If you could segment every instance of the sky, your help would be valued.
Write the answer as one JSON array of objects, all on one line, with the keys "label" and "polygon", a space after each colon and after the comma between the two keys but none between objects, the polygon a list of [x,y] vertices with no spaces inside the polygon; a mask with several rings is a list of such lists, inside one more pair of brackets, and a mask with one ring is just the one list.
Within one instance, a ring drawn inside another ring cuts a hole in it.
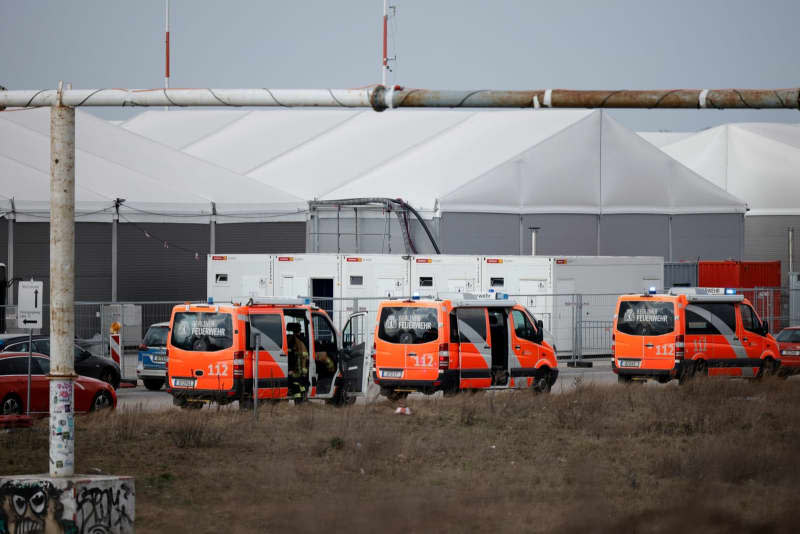
[{"label": "sky", "polygon": [[[516,1],[390,0],[397,8],[390,24],[390,55],[397,55],[390,81],[406,86],[440,89],[548,89],[782,88],[799,86],[796,24],[800,17],[799,0],[602,0]],[[269,88],[336,88],[357,87],[379,82],[382,0],[307,1],[171,0],[171,87]],[[163,87],[164,70],[164,0],[0,0],[0,84],[10,89],[54,88],[61,79],[77,88],[121,87],[134,88]],[[610,113],[627,127],[641,131],[693,131],[729,122],[800,122],[800,112],[787,110],[615,110]],[[138,113],[134,110],[90,108],[105,118],[124,119]]]}]

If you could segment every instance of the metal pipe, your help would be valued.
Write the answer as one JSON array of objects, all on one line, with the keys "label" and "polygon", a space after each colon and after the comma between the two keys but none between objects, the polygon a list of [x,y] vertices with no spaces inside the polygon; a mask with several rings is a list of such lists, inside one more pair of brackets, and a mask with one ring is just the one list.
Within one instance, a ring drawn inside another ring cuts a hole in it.
[{"label": "metal pipe", "polygon": [[[165,71],[164,88],[169,89],[170,65],[170,41],[169,18],[170,9],[169,8],[169,0],[165,0]],[[165,109],[166,112],[170,107],[166,106]]]},{"label": "metal pipe", "polygon": [[210,228],[209,226],[210,237],[209,235],[210,240],[209,253],[213,255],[216,251],[216,217],[217,215],[215,202],[211,202],[212,214],[210,220]]},{"label": "metal pipe", "polygon": [[[63,104],[69,106],[188,106],[371,107],[377,111],[401,107],[494,108],[593,108],[650,109],[800,109],[800,88],[766,89],[685,89],[663,90],[575,90],[563,89],[511,90],[437,90],[394,87],[388,90],[382,85],[357,89],[221,89],[203,88],[181,89],[122,89],[116,88],[68,90],[63,93]],[[0,107],[38,107],[55,105],[57,101],[57,90],[15,90],[0,92]]]},{"label": "metal pipe", "polygon": [[788,227],[788,272],[794,272],[793,263],[793,239],[794,227]]},{"label": "metal pipe", "polygon": [[51,477],[68,477],[74,474],[74,452],[73,381],[75,377],[74,366],[74,266],[75,156],[75,112],[73,108],[55,104],[51,109],[50,252],[50,407],[49,472]]}]

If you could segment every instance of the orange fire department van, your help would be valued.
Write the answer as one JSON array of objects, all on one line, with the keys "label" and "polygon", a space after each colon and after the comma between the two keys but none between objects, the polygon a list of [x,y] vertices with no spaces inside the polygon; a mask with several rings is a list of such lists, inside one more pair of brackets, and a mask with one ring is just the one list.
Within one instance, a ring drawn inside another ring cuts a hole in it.
[{"label": "orange fire department van", "polygon": [[415,391],[431,394],[440,390],[450,395],[462,390],[521,388],[532,387],[540,391],[548,392],[558,376],[557,361],[552,347],[543,341],[542,322],[534,319],[524,307],[511,300],[477,299],[468,294],[458,298],[397,300],[382,301],[379,306],[374,336],[373,380],[381,389],[381,394],[395,401]]},{"label": "orange fire department van", "polygon": [[778,343],[768,332],[768,325],[762,322],[748,301],[731,290],[720,290],[701,288],[672,288],[669,294],[624,295],[619,297],[615,316],[612,340],[614,355],[612,369],[622,384],[636,380],[655,379],[663,383],[677,377],[681,381],[696,375],[709,376],[756,377],[775,370],[778,364]]},{"label": "orange fire department van", "polygon": [[171,316],[167,347],[168,355],[167,378],[168,390],[177,406],[199,409],[205,403],[216,402],[223,405],[237,400],[241,408],[251,407],[256,389],[258,399],[324,399],[335,403],[352,402],[364,389],[364,354],[342,349],[342,340],[327,314],[305,299],[266,298],[253,300],[245,304],[188,304],[175,306]]}]

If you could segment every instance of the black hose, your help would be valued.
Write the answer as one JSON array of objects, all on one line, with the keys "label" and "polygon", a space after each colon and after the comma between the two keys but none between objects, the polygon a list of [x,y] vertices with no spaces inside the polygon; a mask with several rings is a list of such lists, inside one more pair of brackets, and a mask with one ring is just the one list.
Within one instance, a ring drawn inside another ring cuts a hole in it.
[{"label": "black hose", "polygon": [[412,213],[417,219],[426,233],[437,255],[442,253],[441,252],[437,243],[424,220],[416,210],[411,206],[407,203],[401,199],[389,199],[390,201],[402,206]]}]

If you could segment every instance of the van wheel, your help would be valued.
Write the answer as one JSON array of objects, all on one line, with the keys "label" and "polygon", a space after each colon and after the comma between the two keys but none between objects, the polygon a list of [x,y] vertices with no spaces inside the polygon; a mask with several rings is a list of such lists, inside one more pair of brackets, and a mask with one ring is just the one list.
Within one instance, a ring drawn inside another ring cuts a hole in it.
[{"label": "van wheel", "polygon": [[409,394],[408,392],[399,392],[395,390],[390,390],[386,395],[389,401],[396,402],[403,400],[407,398]]},{"label": "van wheel", "polygon": [[766,358],[763,362],[759,372],[758,377],[760,378],[768,376],[775,376],[778,372],[779,367],[774,359],[770,358]]},{"label": "van wheel", "polygon": [[622,384],[627,385],[632,383],[632,377],[625,375],[617,375],[618,380],[618,384]]},{"label": "van wheel", "polygon": [[696,360],[695,365],[695,369],[693,375],[695,377],[708,377],[708,366],[705,361],[701,359],[702,360]]},{"label": "van wheel", "polygon": [[164,383],[164,380],[159,378],[155,379],[150,378],[148,379],[143,379],[144,386],[151,391],[159,391]]},{"label": "van wheel", "polygon": [[533,388],[534,392],[541,393],[549,393],[551,390],[551,382],[550,371],[546,371],[539,377],[534,379]]},{"label": "van wheel", "polygon": [[243,411],[248,411],[246,410],[252,411],[253,409],[253,400],[250,398],[246,399],[240,399],[239,402],[239,409]]}]

